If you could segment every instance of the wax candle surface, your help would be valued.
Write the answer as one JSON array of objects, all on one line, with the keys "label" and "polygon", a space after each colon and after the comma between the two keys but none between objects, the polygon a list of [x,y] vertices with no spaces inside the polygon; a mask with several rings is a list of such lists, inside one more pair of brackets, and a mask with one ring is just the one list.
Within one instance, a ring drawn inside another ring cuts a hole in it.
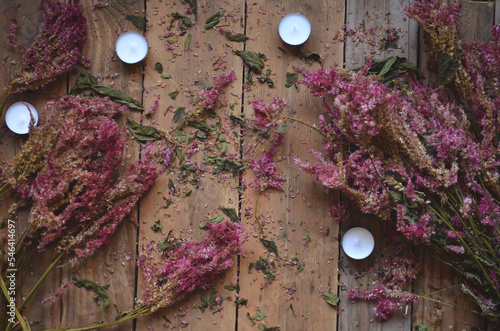
[{"label": "wax candle surface", "polygon": [[279,25],[279,33],[282,40],[286,43],[290,45],[300,45],[304,43],[309,37],[311,32],[311,27],[310,23],[307,18],[303,15],[299,13],[292,13],[285,16],[281,21]]},{"label": "wax candle surface", "polygon": [[148,49],[148,45],[146,40],[140,33],[133,31],[129,31],[120,35],[117,40],[116,45],[116,51],[118,56],[123,62],[131,64],[140,62],[146,57]]},{"label": "wax candle surface", "polygon": [[359,260],[368,257],[372,252],[374,248],[374,238],[372,234],[367,230],[358,226],[347,231],[343,236],[342,247],[346,255],[348,255],[350,258]]},{"label": "wax candle surface", "polygon": [[31,114],[35,121],[34,125],[36,125],[38,121],[38,114],[34,106],[26,102],[17,102],[10,106],[6,113],[5,118],[6,123],[9,129],[14,132],[18,134],[27,134],[29,131],[29,126],[31,119]]}]

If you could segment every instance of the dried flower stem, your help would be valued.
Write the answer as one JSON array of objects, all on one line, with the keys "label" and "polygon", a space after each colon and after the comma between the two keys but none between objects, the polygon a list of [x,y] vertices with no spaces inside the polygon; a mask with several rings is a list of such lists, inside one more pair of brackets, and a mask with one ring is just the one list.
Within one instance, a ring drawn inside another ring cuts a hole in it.
[{"label": "dried flower stem", "polygon": [[257,223],[259,227],[259,229],[261,233],[263,232],[263,228],[259,220],[259,218],[257,214],[259,200],[261,193],[260,189],[258,192],[258,194],[256,200],[255,208],[254,212],[254,216],[255,220]]},{"label": "dried flower stem", "polygon": [[120,324],[124,322],[130,321],[139,318],[139,317],[149,315],[152,311],[150,306],[146,305],[142,305],[133,309],[130,313],[123,317],[117,320],[110,322],[97,325],[80,328],[61,328],[46,330],[49,331],[83,331],[99,329]]},{"label": "dried flower stem", "polygon": [[[27,326],[26,322],[20,313],[19,309],[15,307],[15,314],[23,331],[28,331],[31,329]],[[9,294],[5,283],[2,276],[1,278],[0,276],[0,286],[4,295],[7,300],[7,302],[12,302],[12,299]],[[9,325],[6,329],[6,331],[10,331],[10,325],[13,323],[9,323]]]},{"label": "dried flower stem", "polygon": [[322,135],[327,139],[331,139],[331,137],[325,132],[324,132],[317,127],[311,124],[299,119],[282,114],[283,119],[285,120],[289,120],[297,122],[306,126],[314,130]]}]

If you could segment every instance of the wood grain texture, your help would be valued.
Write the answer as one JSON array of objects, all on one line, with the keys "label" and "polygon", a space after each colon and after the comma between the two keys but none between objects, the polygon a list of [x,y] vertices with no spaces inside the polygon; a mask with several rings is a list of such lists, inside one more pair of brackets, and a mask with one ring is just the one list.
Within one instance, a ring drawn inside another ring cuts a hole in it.
[{"label": "wood grain texture", "polygon": [[414,284],[414,293],[423,297],[418,303],[414,305],[413,314],[413,321],[414,325],[424,324],[436,331],[469,329],[489,330],[487,321],[477,313],[477,308],[473,302],[463,294],[460,288],[460,281],[452,267],[448,266],[435,255],[430,249],[417,249],[417,255],[419,258],[422,269],[419,273]]},{"label": "wood grain texture", "polygon": [[[162,174],[140,204],[140,250],[150,242],[157,243],[172,230],[172,236],[200,242],[206,235],[206,231],[199,228],[203,220],[222,214],[220,207],[238,209],[238,193],[239,177],[225,170],[218,175],[212,175],[213,166],[207,165],[203,158],[207,156],[232,157],[239,158],[239,128],[233,129],[229,119],[230,115],[241,108],[241,78],[237,59],[226,44],[226,38],[218,29],[243,33],[244,1],[202,1],[198,0],[197,19],[194,14],[187,14],[188,4],[180,2],[148,1],[147,6],[148,24],[146,34],[150,46],[150,52],[145,62],[144,102],[147,113],[156,100],[159,106],[151,116],[143,118],[144,125],[155,123],[162,131],[171,132],[178,124],[173,121],[174,109],[185,107],[186,111],[192,111],[197,104],[200,91],[211,89],[217,76],[236,72],[236,79],[224,88],[225,93],[220,96],[220,103],[215,108],[216,118],[210,118],[207,110],[190,119],[194,121],[206,120],[211,125],[220,122],[220,130],[207,133],[206,143],[196,140],[192,141],[206,147],[190,156],[186,152],[189,142],[177,137],[174,142],[183,146],[185,160],[199,166],[206,164],[206,172],[195,175],[179,168],[188,164],[176,157],[173,167]],[[191,330],[231,330],[236,323],[236,305],[229,300],[223,301],[223,309],[217,313],[208,308],[204,313],[195,307],[200,305],[202,296],[209,297],[210,291],[196,291],[186,299],[171,307],[160,310],[153,315],[137,321],[137,330],[166,326],[179,330],[184,324]],[[235,265],[215,285],[216,292],[226,298],[234,297],[234,293],[225,289],[224,285],[237,283],[237,262],[235,258]],[[188,16],[193,25],[183,34],[179,26],[179,20],[173,19],[172,12]],[[218,12],[223,12],[224,16],[214,28],[204,29],[205,20]],[[219,133],[225,136],[227,147],[225,155],[217,149]],[[198,132],[193,126],[186,126],[182,133],[188,140]],[[160,219],[164,231],[155,233],[151,230],[151,226]],[[143,283],[139,275],[138,297],[142,297]],[[161,63],[163,76],[168,74],[171,78],[162,78],[157,65]],[[174,99],[168,95],[176,91],[180,94]],[[172,191],[169,181],[176,187]],[[176,132],[172,132],[172,136],[176,137]]]},{"label": "wood grain texture", "polygon": [[[82,288],[71,287],[63,296],[61,304],[63,312],[61,316],[61,325],[67,327],[79,327],[105,321],[114,321],[116,314],[114,303],[123,311],[131,310],[134,304],[136,275],[135,270],[137,229],[132,220],[126,218],[114,235],[109,247],[101,250],[89,259],[83,261],[74,267],[66,266],[63,270],[62,283],[70,282],[74,278],[82,278],[91,280],[103,285],[111,285],[108,291],[110,304],[104,314],[93,298],[93,292]],[[117,1],[109,1],[107,7],[99,9],[92,9],[93,1],[86,1],[81,3],[87,22],[87,40],[83,55],[91,59],[92,65],[91,71],[81,68],[70,76],[69,87],[72,87],[76,78],[80,73],[91,74],[101,79],[99,84],[112,87],[129,95],[137,100],[142,101],[142,65],[128,65],[118,60],[114,48],[117,36],[122,32],[134,28],[130,21],[125,19],[126,15],[141,12],[144,7],[143,1],[132,0],[127,2]],[[139,155],[136,142],[131,141],[126,152],[126,160],[124,167],[138,159]],[[129,109],[117,120],[125,132],[126,118],[139,119],[141,113]],[[123,330],[132,328],[132,321],[109,329],[107,330]],[[136,218],[133,211],[131,216],[134,222]],[[90,312],[82,315],[82,311]]]},{"label": "wood grain texture", "polygon": [[[460,281],[452,268],[444,263],[430,250],[418,249],[417,251],[422,269],[414,283],[414,293],[424,296],[430,296],[419,301],[413,308],[413,325],[421,324],[429,326],[432,330],[441,331],[453,329],[466,330],[477,328],[481,330],[493,330],[497,329],[478,314],[474,312],[477,308],[462,292],[459,287]],[[462,16],[459,23],[459,30],[460,38],[465,42],[470,42],[474,39],[481,41],[488,41],[494,20],[494,7],[492,2],[467,1],[461,1],[462,7]],[[422,59],[426,58],[426,53],[421,53]],[[419,61],[425,66],[425,60]]]},{"label": "wood grain texture", "polygon": [[[363,65],[367,57],[381,59],[391,56],[402,56],[407,58],[413,63],[417,62],[418,26],[415,22],[407,18],[404,12],[404,6],[408,6],[411,1],[407,0],[403,1],[395,0],[364,0],[362,1],[347,1],[346,16],[346,27],[353,30],[358,31],[358,37],[362,37],[365,42],[373,41],[376,44],[380,44],[381,40],[387,37],[386,29],[394,29],[399,37],[398,45],[398,49],[392,49],[381,51],[374,47],[370,46],[366,43],[359,43],[350,38],[347,38],[345,50],[345,64],[347,68],[355,68]],[[368,32],[370,28],[375,29],[375,33]]]},{"label": "wood grain texture", "polygon": [[[336,330],[337,309],[327,304],[320,295],[320,290],[327,291],[330,283],[332,293],[337,293],[337,260],[338,244],[337,239],[338,227],[328,213],[329,206],[337,197],[336,193],[325,191],[323,186],[297,168],[292,159],[296,156],[304,161],[314,162],[314,157],[307,151],[311,148],[321,150],[321,135],[309,128],[289,122],[286,136],[278,152],[274,157],[278,164],[279,170],[285,177],[284,192],[274,191],[258,193],[252,185],[256,175],[249,169],[244,176],[245,191],[241,209],[247,212],[244,218],[247,229],[251,234],[241,259],[240,296],[248,300],[248,305],[239,309],[238,330],[250,330],[253,324],[249,317],[258,325],[262,324],[268,327],[280,326],[282,330]],[[257,80],[258,74],[253,74],[253,86],[245,94],[244,115],[250,119],[254,118],[251,102],[262,98],[264,102],[271,102],[271,95],[276,95],[287,100],[289,107],[285,114],[315,124],[322,107],[320,100],[313,97],[301,85],[299,92],[295,87],[285,88],[287,72],[296,72],[295,67],[317,71],[319,63],[306,63],[294,55],[296,48],[285,45],[280,39],[277,26],[284,14],[299,12],[309,18],[312,26],[311,36],[301,48],[304,53],[315,50],[321,55],[324,67],[342,63],[342,45],[333,45],[331,38],[340,29],[344,14],[344,3],[339,1],[320,1],[305,3],[301,1],[258,1],[248,5],[247,35],[251,38],[245,49],[266,55],[264,73],[269,69],[275,86],[271,88]],[[244,158],[246,163],[252,158],[259,159],[271,143],[248,131],[244,138]],[[260,257],[275,265],[276,279],[271,282],[259,271],[254,268],[249,272],[249,265],[258,261]],[[259,239],[273,240],[278,248],[279,257],[269,253]],[[259,321],[258,310],[267,316]],[[255,218],[259,220],[263,228],[262,234]],[[296,265],[304,264],[302,272]],[[248,78],[248,68],[244,73]]]},{"label": "wood grain texture", "polygon": [[[31,103],[38,110],[40,123],[44,120],[42,110],[48,100],[54,100],[67,93],[67,76],[63,75],[42,89],[36,91],[12,94],[9,99],[2,115],[2,134],[5,139],[2,148],[2,161],[10,160],[18,151],[27,138],[27,135],[17,135],[10,132],[4,125],[4,115],[9,106],[18,101],[25,101]],[[35,38],[42,18],[40,11],[39,1],[31,0],[21,3],[14,1],[4,1],[0,6],[7,19],[2,20],[2,24],[0,40],[5,40],[12,19],[16,19],[18,23],[18,30],[16,35],[23,46],[29,47]],[[34,305],[25,308],[21,314],[33,323],[33,330],[55,326],[59,325],[61,307],[57,305],[50,307],[43,307],[39,304],[48,294],[55,291],[60,286],[61,274],[57,269],[49,279],[45,280],[31,299]],[[22,299],[30,290],[52,260],[52,252],[49,250],[43,254],[35,255],[34,259],[38,263],[30,263],[16,278],[16,283],[22,286],[22,290],[17,292],[17,301],[19,305]],[[8,49],[4,45],[1,49],[2,69],[1,89],[3,91],[8,79],[14,72],[22,59],[22,54]],[[26,227],[28,218],[28,210],[20,210],[18,214],[18,223],[17,234],[19,237]],[[6,199],[2,205],[3,212],[7,206],[10,199]],[[41,324],[36,326],[37,322]]]},{"label": "wood grain texture", "polygon": [[[428,251],[419,249],[415,251],[422,268],[411,290],[417,295],[428,295],[431,300],[422,300],[383,324],[373,317],[373,303],[351,301],[342,289],[370,285],[374,280],[372,275],[357,277],[362,271],[379,269],[395,250],[378,220],[352,212],[349,220],[339,225],[329,215],[329,206],[341,198],[337,192],[329,191],[294,165],[293,156],[312,163],[316,161],[309,149],[322,150],[321,136],[314,130],[294,122],[288,122],[288,133],[274,159],[285,178],[283,191],[258,192],[254,188],[255,175],[249,167],[251,158],[259,159],[272,143],[249,128],[241,129],[230,122],[229,115],[254,120],[252,101],[271,102],[272,94],[284,98],[289,104],[285,114],[314,124],[322,110],[321,100],[311,96],[304,86],[285,88],[286,75],[300,68],[311,70],[337,65],[352,68],[362,65],[366,56],[381,58],[396,55],[408,57],[413,63],[422,63],[416,23],[405,18],[400,0],[374,0],[352,1],[328,0],[307,1],[293,0],[198,0],[198,18],[188,11],[188,5],[181,0],[109,0],[106,8],[92,10],[92,0],[81,0],[88,25],[88,38],[84,53],[94,64],[89,71],[81,68],[36,92],[12,96],[9,103],[24,99],[41,109],[47,100],[55,100],[67,93],[81,71],[102,78],[100,83],[126,93],[144,104],[144,114],[128,110],[119,121],[125,131],[127,117],[170,133],[178,124],[172,120],[176,107],[194,108],[200,91],[210,89],[216,76],[234,71],[236,79],[226,87],[212,119],[204,113],[194,119],[214,123],[218,122],[227,142],[226,156],[244,164],[247,168],[235,178],[227,170],[214,177],[210,168],[193,183],[193,176],[180,170],[181,159],[175,159],[175,166],[163,173],[132,215],[138,226],[126,220],[115,235],[110,247],[74,267],[66,266],[51,273],[23,313],[31,322],[39,322],[31,330],[44,330],[61,326],[78,327],[115,319],[115,303],[123,312],[132,309],[136,298],[141,298],[145,283],[136,265],[137,254],[149,243],[158,243],[171,229],[174,236],[199,241],[207,234],[199,226],[202,220],[222,214],[220,207],[235,208],[248,234],[242,253],[228,273],[216,282],[215,291],[226,298],[220,311],[201,311],[196,308],[211,291],[197,291],[181,302],[143,318],[105,330],[255,330],[278,326],[285,331],[320,330],[413,330],[417,324],[426,324],[434,331],[474,329],[497,330],[494,326],[470,310],[475,308],[455,287],[458,282],[451,270]],[[401,51],[374,53],[367,47],[349,41],[345,44],[334,41],[334,36],[346,25],[353,29],[363,23],[366,27],[386,27],[389,20],[399,30]],[[16,1],[0,1],[0,11],[7,19],[0,21],[0,40],[5,40],[11,18],[18,18],[20,41],[27,46],[34,40],[41,19],[38,0]],[[316,50],[321,56],[322,63],[306,62],[294,55],[296,48],[283,43],[278,34],[278,25],[284,14],[301,11],[311,21],[312,35],[300,49],[304,52]],[[144,33],[150,47],[145,62],[128,66],[117,59],[114,48],[117,36],[127,30],[141,31],[126,19],[126,15],[144,15],[148,20]],[[462,1],[464,12],[460,25],[464,38],[486,40],[493,22],[500,23],[500,3]],[[354,261],[345,256],[340,246],[343,233],[353,226],[364,226],[374,234],[376,242],[375,253],[365,261]],[[40,305],[41,300],[53,294],[61,284],[69,282],[74,277],[85,278],[110,286],[108,293],[111,303],[104,314],[92,298],[93,292],[71,287],[57,304]],[[25,138],[10,133],[4,124],[2,115],[0,130],[0,161],[11,160]],[[263,73],[252,73],[252,84],[248,84],[249,70],[232,50],[246,50],[265,54]],[[22,295],[34,284],[52,258],[49,250],[29,266]],[[0,46],[0,88],[4,86],[20,57]],[[186,158],[201,166],[206,155],[221,155],[218,133],[209,133],[209,142],[201,150]],[[248,267],[261,257],[274,265],[275,279],[270,283],[261,270]],[[171,19],[174,12],[188,16],[194,24],[182,35],[177,21]],[[141,157],[141,148],[131,139],[124,166]],[[320,295],[330,288],[341,300],[338,309],[328,305]],[[225,16],[215,28],[204,29],[205,20],[220,10]],[[250,39],[245,43],[229,41],[224,35],[225,31],[246,34]],[[275,241],[279,255],[270,254],[261,242],[260,238]],[[271,87],[257,80],[268,70],[275,85]],[[25,210],[19,214],[19,232],[26,223],[27,216]],[[151,227],[159,219],[164,231],[154,233]],[[194,127],[184,129],[187,139],[197,133]],[[238,308],[233,301],[239,297],[249,301]],[[168,94],[175,91],[180,93],[174,101]],[[225,285],[238,286],[236,291],[228,290]],[[159,73],[156,63],[161,63],[164,72]],[[441,292],[433,284],[450,289]],[[3,213],[6,208],[7,200],[0,207]],[[170,181],[174,184],[175,192],[169,187]]]},{"label": "wood grain texture", "polygon": [[496,25],[500,24],[500,1],[498,0],[496,0],[495,3],[495,23]]},{"label": "wood grain texture", "polygon": [[459,31],[460,37],[463,42],[471,42],[473,39],[484,42],[489,41],[491,34],[491,28],[495,21],[495,3],[493,2],[462,0],[458,2],[462,5],[462,16],[459,23]]},{"label": "wood grain texture", "polygon": [[[377,0],[373,1],[348,2],[346,23],[349,28],[359,31],[361,25],[366,30],[371,28],[378,29],[387,27],[397,29],[399,37],[398,44],[400,49],[380,52],[365,45],[360,45],[347,39],[345,50],[345,67],[349,69],[362,66],[366,57],[382,59],[392,56],[402,56],[417,64],[417,57],[418,29],[416,23],[407,18],[404,12],[403,5],[409,5],[409,1],[402,2],[396,1]],[[340,252],[341,264],[340,284],[348,290],[356,287],[365,288],[372,285],[375,281],[375,270],[382,270],[382,264],[390,258],[394,246],[384,231],[383,221],[371,216],[353,212],[350,218],[341,223],[341,235],[339,240],[342,240],[342,234],[346,233],[350,228],[359,226],[367,229],[373,234],[376,243],[373,254],[365,260],[357,261],[346,256],[341,248]],[[376,302],[361,302],[350,299],[345,291],[341,291],[340,296],[342,304],[339,322],[339,330],[345,331],[357,329],[364,330],[411,330],[411,307],[407,307],[401,312],[396,313],[387,321],[381,322],[376,319],[373,313]],[[386,35],[371,36],[367,33],[367,38],[374,38],[378,41]],[[359,277],[354,275],[362,275],[367,272],[365,276]],[[411,287],[405,290],[412,291]]]}]

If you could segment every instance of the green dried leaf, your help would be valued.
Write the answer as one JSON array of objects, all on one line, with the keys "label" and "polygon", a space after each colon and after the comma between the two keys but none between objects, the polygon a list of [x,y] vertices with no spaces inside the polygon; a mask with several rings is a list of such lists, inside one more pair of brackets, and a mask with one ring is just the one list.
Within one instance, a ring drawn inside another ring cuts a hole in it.
[{"label": "green dried leaf", "polygon": [[234,301],[237,306],[243,306],[247,304],[248,302],[248,300],[244,298],[240,298]]},{"label": "green dried leaf", "polygon": [[175,194],[176,190],[175,188],[175,184],[173,182],[171,178],[169,178],[168,185],[169,190]]},{"label": "green dried leaf", "polygon": [[145,143],[151,141],[161,140],[162,138],[160,133],[153,127],[147,126],[143,126],[128,117],[128,129],[132,134],[136,141],[140,143]]},{"label": "green dried leaf", "polygon": [[310,236],[308,232],[306,232],[305,235],[305,241],[307,244],[311,242],[311,240]]},{"label": "green dried leaf", "polygon": [[243,164],[228,160],[226,158],[222,158],[222,157],[217,156],[215,157],[207,157],[206,160],[207,163],[218,165],[216,169],[214,169],[213,174],[218,174],[223,171],[225,170],[229,170],[233,172],[233,177],[237,176],[239,172],[243,171],[245,167],[244,166]]},{"label": "green dried leaf", "polygon": [[244,42],[249,38],[244,34],[232,34],[227,31],[224,33],[228,40],[238,42]]},{"label": "green dried leaf", "polygon": [[292,303],[291,305],[290,303],[289,308],[291,310],[294,317],[296,316],[295,313]]},{"label": "green dried leaf", "polygon": [[445,85],[452,81],[453,78],[457,72],[459,68],[459,61],[457,61],[456,57],[452,58],[448,53],[443,51],[439,51],[437,55],[438,65],[438,73],[441,81],[441,85]]},{"label": "green dried leaf", "polygon": [[73,281],[76,281],[75,285],[80,288],[83,287],[87,289],[93,290],[96,294],[93,296],[93,300],[94,299],[101,302],[101,306],[103,313],[104,313],[109,303],[109,299],[107,294],[107,290],[111,286],[109,285],[102,286],[95,282],[87,279],[79,278],[73,278]]},{"label": "green dried leaf", "polygon": [[273,253],[277,256],[279,256],[278,250],[276,245],[274,241],[270,240],[265,240],[267,239],[260,238],[261,243],[265,246],[268,251]]},{"label": "green dried leaf", "polygon": [[141,16],[132,15],[128,15],[127,14],[126,19],[133,23],[133,25],[140,29],[142,29],[146,27],[146,24],[148,21],[145,17]]},{"label": "green dried leaf", "polygon": [[255,69],[256,72],[259,73],[263,70],[264,66],[264,64],[262,60],[263,55],[260,54],[252,51],[233,51],[236,55],[240,56],[243,59],[244,63],[248,65],[250,69]]},{"label": "green dried leaf", "polygon": [[225,285],[224,288],[230,291],[236,291],[238,287],[233,285]]},{"label": "green dried leaf", "polygon": [[286,88],[290,88],[292,86],[297,83],[299,77],[298,73],[293,73],[287,72],[286,77],[286,81],[287,83],[285,85]]},{"label": "green dried leaf", "polygon": [[259,321],[263,320],[266,316],[263,311],[259,308],[258,307],[256,308],[257,314],[257,315],[255,319],[255,320]]},{"label": "green dried leaf", "polygon": [[208,228],[206,225],[207,222],[212,224],[216,224],[221,222],[223,219],[223,215],[218,215],[214,217],[209,219],[206,219],[200,223],[199,227],[202,229],[207,230]]},{"label": "green dried leaf", "polygon": [[155,69],[158,73],[162,74],[163,70],[163,65],[159,62],[158,61],[155,65]]},{"label": "green dried leaf", "polygon": [[329,292],[324,292],[322,297],[327,303],[335,307],[337,307],[340,300],[340,299],[336,294]]},{"label": "green dried leaf", "polygon": [[158,232],[163,230],[163,225],[162,227],[161,221],[159,218],[153,225],[152,227],[151,225],[151,229],[155,232]]},{"label": "green dried leaf", "polygon": [[256,324],[252,317],[251,316],[249,312],[247,312],[247,316],[250,321],[253,327],[255,324]]},{"label": "green dried leaf", "polygon": [[185,0],[186,2],[189,6],[195,17],[195,20],[197,20],[197,0]]},{"label": "green dried leaf", "polygon": [[171,75],[167,74],[162,74],[161,77],[163,79],[167,79],[171,78]]},{"label": "green dried leaf", "polygon": [[236,208],[232,208],[220,207],[221,211],[229,217],[232,222],[238,222],[239,220],[237,213],[235,209]]},{"label": "green dried leaf", "polygon": [[210,126],[203,120],[201,121],[187,121],[188,126],[192,126],[197,129],[207,132],[215,131],[219,128],[220,124],[220,123],[215,124],[214,126]]},{"label": "green dried leaf", "polygon": [[174,122],[177,122],[182,115],[184,114],[185,108],[186,107],[178,107],[175,112],[173,118]]},{"label": "green dried leaf", "polygon": [[173,12],[171,15],[173,18],[181,20],[182,24],[183,24],[187,27],[191,27],[193,25],[191,21],[187,16],[181,15],[181,14],[177,12]]},{"label": "green dried leaf", "polygon": [[246,122],[242,119],[233,115],[230,115],[230,119],[234,126],[235,125],[244,125],[245,123]]},{"label": "green dried leaf", "polygon": [[[195,307],[199,309],[203,312],[208,308],[212,309],[212,308],[220,306],[223,300],[227,299],[223,296],[219,296],[220,301],[218,300],[218,296],[216,291],[214,287],[212,287],[212,291],[211,291],[209,296],[207,297],[202,296],[201,299],[201,304]],[[214,312],[220,311],[220,309]]]},{"label": "green dried leaf", "polygon": [[415,331],[430,331],[429,327],[425,325],[420,324],[416,326],[415,327]]},{"label": "green dried leaf", "polygon": [[267,83],[269,87],[274,87],[274,81],[270,78],[267,76],[261,76],[263,77],[259,77],[258,80],[262,83]]},{"label": "green dried leaf", "polygon": [[287,124],[285,121],[280,128],[278,130],[278,134],[286,134],[287,130]]},{"label": "green dried leaf", "polygon": [[383,76],[390,71],[395,62],[396,62],[397,58],[398,57],[392,57],[388,59],[379,74],[381,76]]},{"label": "green dried leaf", "polygon": [[86,76],[82,74],[79,76],[70,92],[71,95],[75,95],[77,93],[82,90],[90,89],[99,94],[107,96],[114,101],[119,103],[128,105],[131,109],[144,110],[143,106],[139,102],[127,95],[121,92],[108,87],[102,86],[97,84],[97,80],[93,75]]},{"label": "green dried leaf", "polygon": [[[390,81],[411,72],[421,77],[423,74],[418,68],[405,58],[396,56],[381,60],[371,59],[372,64],[368,71],[369,74],[380,76],[382,81]],[[362,67],[358,68],[352,70],[354,71],[359,71]]]},{"label": "green dried leaf", "polygon": [[305,262],[301,263],[303,264],[298,264],[297,267],[297,271],[295,273],[296,275],[303,271],[305,268]]},{"label": "green dried leaf", "polygon": [[191,35],[188,35],[185,40],[184,47],[185,50],[188,50],[190,45],[191,37]]},{"label": "green dried leaf", "polygon": [[169,92],[169,96],[170,96],[172,100],[175,100],[179,94],[180,92],[177,90],[174,91],[170,93]]},{"label": "green dried leaf", "polygon": [[258,328],[259,330],[264,331],[280,331],[280,328],[278,327],[266,327],[263,323],[259,323]]},{"label": "green dried leaf", "polygon": [[295,55],[300,58],[304,59],[307,61],[313,61],[321,63],[320,55],[319,55],[317,51],[312,51],[308,53],[304,53],[299,49],[298,48],[295,52]]},{"label": "green dried leaf", "polygon": [[172,232],[172,230],[170,230],[168,234],[157,244],[157,246],[160,251],[171,250],[177,248],[182,244],[182,240],[174,238],[171,239],[170,236]]},{"label": "green dried leaf", "polygon": [[211,28],[215,26],[220,22],[219,18],[223,16],[225,14],[222,12],[217,12],[217,13],[208,18],[205,23],[204,28],[207,29]]}]

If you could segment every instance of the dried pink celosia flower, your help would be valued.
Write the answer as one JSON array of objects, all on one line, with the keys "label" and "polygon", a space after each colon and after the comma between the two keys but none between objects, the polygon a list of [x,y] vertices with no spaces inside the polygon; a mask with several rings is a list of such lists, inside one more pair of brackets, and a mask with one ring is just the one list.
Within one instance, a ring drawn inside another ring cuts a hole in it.
[{"label": "dried pink celosia flower", "polygon": [[[86,21],[78,1],[68,4],[54,0],[41,0],[41,9],[43,19],[38,34],[30,48],[26,50],[20,65],[13,75],[7,89],[13,92],[19,92],[36,89],[54,80],[57,76],[75,69],[77,64],[81,59],[81,55],[86,39]],[[9,45],[19,46],[19,44],[13,41],[13,34],[16,28],[12,26],[9,38]]]},{"label": "dried pink celosia flower", "polygon": [[394,258],[386,261],[382,264],[382,269],[386,272],[380,274],[381,276],[376,279],[376,284],[367,289],[362,289],[357,287],[347,291],[350,298],[361,300],[377,301],[377,305],[374,309],[374,315],[381,320],[388,320],[396,310],[401,310],[406,306],[419,301],[419,296],[407,291],[412,279],[415,279],[419,269],[414,262],[414,257],[408,256],[401,256],[405,247],[400,247],[399,251]]},{"label": "dried pink celosia flower", "polygon": [[201,242],[188,241],[175,248],[162,251],[155,245],[150,244],[140,255],[138,259],[138,265],[143,274],[146,288],[144,294],[143,304],[148,306],[154,311],[172,304],[199,288],[206,289],[210,288],[218,277],[234,265],[233,256],[239,253],[242,246],[243,226],[237,223],[226,221],[216,224],[206,223],[208,234]]},{"label": "dried pink celosia flower", "polygon": [[274,160],[272,159],[277,152],[284,138],[284,134],[277,134],[274,139],[272,145],[259,160],[254,159],[250,159],[249,167],[251,168],[255,175],[254,188],[260,191],[264,191],[268,189],[272,189],[283,190],[283,182],[285,181],[285,177],[278,171],[278,166]]},{"label": "dried pink celosia flower", "polygon": [[126,171],[116,180],[117,173],[123,163],[123,156],[126,145],[125,137],[113,118],[123,111],[123,106],[108,99],[67,96],[56,102],[49,102],[41,112],[40,126],[34,128],[18,156],[3,169],[2,182],[8,182],[23,200],[31,207],[26,235],[26,244],[34,244],[41,250],[51,243],[56,243],[57,249],[65,251],[74,263],[80,258],[92,255],[96,249],[108,243],[118,226],[129,214],[139,199],[151,186],[158,175],[151,145],[146,145],[140,160],[130,165]]},{"label": "dried pink celosia flower", "polygon": [[62,297],[62,296],[66,291],[67,289],[77,283],[76,281],[73,281],[62,285],[56,290],[55,294],[42,300],[42,304],[49,302],[51,303],[55,303],[58,299]]},{"label": "dried pink celosia flower", "polygon": [[[460,272],[468,285],[464,287],[465,291],[480,307],[483,314],[496,321],[500,319],[500,291],[494,280],[500,273],[500,260],[497,253],[500,246],[500,73],[500,27],[493,27],[491,42],[462,43],[459,39],[457,26],[460,15],[460,5],[434,0],[416,0],[406,13],[419,23],[423,33],[423,39],[430,58],[430,70],[439,69],[439,85],[416,79],[410,74],[400,76],[395,82],[385,84],[378,76],[369,74],[373,62],[368,59],[364,67],[355,72],[336,68],[305,72],[303,82],[314,95],[322,98],[326,114],[319,117],[319,127],[326,138],[324,144],[324,152],[312,151],[319,161],[314,165],[295,160],[303,170],[312,174],[327,187],[340,190],[365,213],[376,215],[386,220],[392,220],[395,228],[412,242],[429,244]],[[357,291],[356,296],[368,298],[377,297],[380,302],[375,315],[385,320],[397,306],[379,287],[377,292]],[[449,68],[443,70],[445,61]]]}]

